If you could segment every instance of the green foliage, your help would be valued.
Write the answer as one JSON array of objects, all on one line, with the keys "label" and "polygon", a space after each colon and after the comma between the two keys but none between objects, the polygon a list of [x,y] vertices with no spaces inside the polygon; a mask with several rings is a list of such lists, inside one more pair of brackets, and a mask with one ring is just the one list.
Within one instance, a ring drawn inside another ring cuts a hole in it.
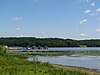
[{"label": "green foliage", "polygon": [[94,39],[96,40],[81,40],[77,42],[80,43],[82,45],[87,45],[87,47],[100,47],[100,40],[98,39]]},{"label": "green foliage", "polygon": [[0,46],[0,55],[5,55],[7,51],[7,50],[4,46]]},{"label": "green foliage", "polygon": [[33,62],[28,61],[21,58],[19,58],[20,56],[18,58],[14,56],[8,56],[10,55],[6,56],[1,56],[0,54],[0,75],[89,75],[87,73],[78,71],[69,70],[65,70],[60,68],[56,68],[47,63]]},{"label": "green foliage", "polygon": [[83,45],[87,46],[88,47],[100,47],[100,40],[95,40],[97,39],[93,40],[77,40],[67,39],[53,38],[41,38],[27,37],[18,37],[20,38],[15,37],[11,37],[9,38],[0,38],[0,44],[10,46],[18,46],[25,47],[29,46],[30,47],[35,45],[36,46],[41,46],[56,47],[79,47]]},{"label": "green foliage", "polygon": [[23,47],[32,46],[36,45],[34,46],[42,46],[55,47],[79,47],[80,45],[77,41],[69,39],[65,39],[53,38],[39,38],[29,37],[25,37],[15,38],[11,37],[13,38],[0,38],[0,44],[10,46],[19,46]]}]

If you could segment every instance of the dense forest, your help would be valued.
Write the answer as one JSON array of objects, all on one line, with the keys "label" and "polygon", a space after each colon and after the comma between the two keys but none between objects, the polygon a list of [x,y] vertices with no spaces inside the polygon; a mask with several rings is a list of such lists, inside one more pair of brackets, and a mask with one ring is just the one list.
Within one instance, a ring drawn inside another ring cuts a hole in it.
[{"label": "dense forest", "polygon": [[98,39],[84,40],[76,40],[68,39],[54,38],[42,38],[28,37],[8,37],[6,38],[0,38],[0,44],[2,45],[13,46],[28,47],[37,46],[41,46],[56,47],[78,47],[82,46],[85,47],[83,46],[92,47],[100,47],[100,40]]}]

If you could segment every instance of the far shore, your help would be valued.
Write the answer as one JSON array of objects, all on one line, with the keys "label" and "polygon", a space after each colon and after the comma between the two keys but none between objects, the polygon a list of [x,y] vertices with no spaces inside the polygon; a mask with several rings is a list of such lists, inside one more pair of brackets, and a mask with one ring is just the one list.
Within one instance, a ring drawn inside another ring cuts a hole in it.
[{"label": "far shore", "polygon": [[34,55],[47,56],[56,56],[69,55],[78,54],[79,55],[83,55],[96,56],[100,56],[100,51],[99,51],[93,50],[95,51],[36,51],[32,52],[28,51],[30,52],[24,52],[26,51],[22,52],[24,51],[20,52],[21,51],[16,52],[18,51],[14,52],[10,51],[10,54],[17,55],[31,55],[36,56]]}]

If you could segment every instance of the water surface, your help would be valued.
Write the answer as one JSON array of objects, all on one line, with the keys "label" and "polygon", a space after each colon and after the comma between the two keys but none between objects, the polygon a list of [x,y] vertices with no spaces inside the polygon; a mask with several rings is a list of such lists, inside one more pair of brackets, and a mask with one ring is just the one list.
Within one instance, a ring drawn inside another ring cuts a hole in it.
[{"label": "water surface", "polygon": [[52,48],[48,48],[49,51],[95,51],[93,50],[98,51],[100,51],[100,47],[87,47],[83,48],[79,47],[56,47],[54,48],[53,46]]},{"label": "water surface", "polygon": [[47,62],[51,63],[52,64],[57,64],[69,66],[74,66],[88,68],[92,69],[96,69],[100,70],[100,56],[89,56],[83,55],[85,56],[77,55],[71,55],[69,56],[65,55],[63,56],[41,56],[29,57],[29,59],[27,60],[34,61]]}]

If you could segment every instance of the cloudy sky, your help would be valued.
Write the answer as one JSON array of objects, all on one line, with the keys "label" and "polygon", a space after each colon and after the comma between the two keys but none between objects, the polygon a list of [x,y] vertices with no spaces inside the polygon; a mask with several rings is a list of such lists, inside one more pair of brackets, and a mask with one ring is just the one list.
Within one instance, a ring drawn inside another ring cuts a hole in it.
[{"label": "cloudy sky", "polygon": [[27,36],[40,37],[38,38],[42,37],[46,38],[51,37],[65,38],[80,39],[95,39],[100,38],[100,0],[0,0],[0,37],[15,37],[13,36],[22,37]]}]

